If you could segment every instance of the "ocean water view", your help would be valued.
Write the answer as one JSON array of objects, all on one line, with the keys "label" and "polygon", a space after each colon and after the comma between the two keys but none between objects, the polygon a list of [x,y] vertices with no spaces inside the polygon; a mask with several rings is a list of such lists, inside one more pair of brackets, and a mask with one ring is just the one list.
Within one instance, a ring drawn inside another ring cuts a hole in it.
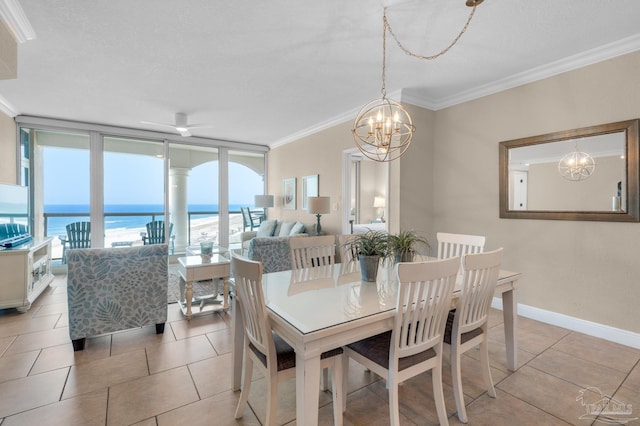
[{"label": "ocean water view", "polygon": [[[157,204],[119,204],[117,205],[105,205],[106,219],[105,224],[104,247],[111,247],[113,243],[120,244],[125,242],[134,245],[139,245],[143,243],[140,232],[145,231],[145,226],[152,218],[155,213],[156,220],[162,220],[163,205]],[[58,204],[54,205],[45,205],[45,217],[47,217],[47,236],[52,237],[52,258],[59,261],[63,256],[63,248],[60,236],[66,236],[66,225],[72,222],[89,220],[89,205]],[[219,217],[218,213],[192,214],[198,212],[218,212],[218,205],[212,204],[189,204],[188,209],[191,219],[186,244],[192,244],[198,241],[205,234],[217,243],[219,232],[218,225]],[[240,240],[240,233],[244,230],[240,208],[248,204],[232,204],[228,207],[230,211],[229,224],[229,245],[238,244]],[[126,214],[123,216],[109,216],[109,214]],[[176,242],[176,250],[182,250]],[[65,216],[49,216],[53,214]],[[129,213],[137,215],[128,216]]]},{"label": "ocean water view", "polygon": [[[161,219],[163,212],[163,205],[159,204],[108,204],[104,206],[107,217],[105,223],[105,231],[120,229],[143,228],[151,220],[152,214],[156,214],[156,219]],[[49,216],[47,223],[47,234],[50,236],[65,235],[66,231],[66,225],[72,222],[88,220],[89,209],[89,205],[69,204],[45,204],[44,214],[64,214],[67,216]],[[187,206],[189,212],[218,212],[218,204],[191,204]],[[240,214],[240,208],[246,206],[243,204],[229,204],[229,211]],[[149,213],[145,215],[125,216],[107,216],[111,213],[134,213],[138,214],[143,213]],[[203,215],[192,215],[191,219],[200,219],[208,217],[217,217],[217,214],[205,214]],[[73,216],[74,213],[83,215]]]}]

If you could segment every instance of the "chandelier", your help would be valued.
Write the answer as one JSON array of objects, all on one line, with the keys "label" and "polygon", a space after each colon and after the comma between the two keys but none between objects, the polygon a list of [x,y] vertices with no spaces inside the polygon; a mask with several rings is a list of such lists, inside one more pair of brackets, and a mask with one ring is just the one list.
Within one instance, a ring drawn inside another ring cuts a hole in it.
[{"label": "chandelier", "polygon": [[363,106],[356,117],[352,130],[356,146],[369,159],[380,162],[388,162],[396,159],[403,155],[411,143],[415,127],[409,114],[400,103],[387,98],[386,93],[386,36],[388,31],[395,40],[398,46],[408,55],[419,59],[432,60],[444,54],[455,45],[467,28],[474,14],[476,6],[484,0],[466,0],[466,5],[473,8],[464,27],[450,45],[438,53],[430,56],[415,55],[402,45],[394,33],[387,19],[385,6],[383,14],[382,75],[381,97],[373,100]]},{"label": "chandelier", "polygon": [[575,181],[585,180],[593,174],[596,167],[596,163],[592,156],[587,153],[579,151],[578,145],[576,141],[574,151],[569,153],[562,157],[558,164],[558,170],[562,177],[568,180]]}]

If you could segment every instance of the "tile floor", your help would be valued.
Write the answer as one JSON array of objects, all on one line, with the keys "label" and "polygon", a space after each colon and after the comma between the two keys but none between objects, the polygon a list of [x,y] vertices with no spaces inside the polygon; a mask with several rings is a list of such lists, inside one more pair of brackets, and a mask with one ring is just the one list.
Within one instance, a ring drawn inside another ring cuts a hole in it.
[{"label": "tile floor", "polygon": [[[260,425],[265,415],[264,379],[255,374],[249,404],[241,421],[233,418],[239,392],[231,392],[231,331],[229,314],[214,314],[185,321],[176,304],[169,305],[169,322],[163,335],[156,335],[154,326],[89,339],[85,351],[74,353],[68,335],[65,276],[57,276],[53,283],[25,315],[11,310],[0,311],[0,425],[214,425]],[[516,373],[506,370],[502,318],[501,311],[493,311],[490,320],[490,348],[497,399],[488,397],[478,373],[479,355],[473,351],[463,356],[463,383],[470,425],[604,425],[640,417],[640,350],[616,344],[524,318],[519,321],[519,369]],[[349,392],[344,425],[388,425],[388,409],[385,382],[353,363],[349,373]],[[403,425],[429,425],[437,423],[430,378],[424,374],[401,385],[401,421]],[[611,396],[633,411],[629,416],[614,412],[610,419],[587,417],[586,403],[596,403],[601,397],[600,393]],[[295,381],[288,381],[279,387],[278,425],[295,425]],[[444,374],[446,404],[451,425],[458,424],[447,361]],[[320,404],[320,424],[332,424],[331,395],[322,392]],[[636,419],[626,423],[639,425],[640,421]]]}]

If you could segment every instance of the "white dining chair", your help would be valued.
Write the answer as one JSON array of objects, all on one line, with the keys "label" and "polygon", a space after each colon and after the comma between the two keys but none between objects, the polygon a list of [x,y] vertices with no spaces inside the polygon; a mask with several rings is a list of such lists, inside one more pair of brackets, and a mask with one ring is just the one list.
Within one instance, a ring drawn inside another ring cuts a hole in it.
[{"label": "white dining chair", "polygon": [[486,237],[482,236],[437,232],[437,239],[438,244],[437,259],[443,259],[451,257],[460,256],[467,254],[483,253]]},{"label": "white dining chair", "polygon": [[[442,364],[443,334],[459,267],[459,257],[427,262],[399,263],[396,268],[399,285],[392,330],[348,345],[344,348],[343,371],[344,377],[348,377],[348,364],[350,357],[385,379],[389,393],[390,425],[400,425],[399,415],[398,384],[425,371],[432,370],[432,381],[436,410],[441,425],[448,425],[442,385]],[[345,399],[343,406],[346,408],[346,380],[343,395]]]},{"label": "white dining chair", "polygon": [[467,418],[462,387],[461,364],[461,354],[479,345],[481,362],[481,372],[488,394],[492,397],[496,397],[490,369],[488,346],[488,314],[498,278],[503,253],[504,249],[500,248],[490,252],[464,255],[462,259],[463,277],[461,292],[456,304],[456,309],[449,312],[444,337],[444,342],[450,345],[450,360],[452,372],[452,380],[458,417],[461,422],[466,423]]},{"label": "white dining chair", "polygon": [[353,234],[342,234],[338,236],[338,251],[340,254],[340,261],[344,264],[352,262],[358,258],[353,247],[350,243],[353,238]]},{"label": "white dining chair", "polygon": [[330,235],[324,236],[316,236],[293,238],[289,241],[291,253],[292,267],[293,270],[304,268],[331,265],[335,263],[335,236]]},{"label": "white dining chair", "polygon": [[[236,419],[241,418],[246,407],[250,390],[253,369],[254,365],[261,371],[267,381],[267,410],[264,425],[276,425],[278,383],[295,377],[296,358],[294,349],[272,330],[262,287],[262,264],[239,256],[234,253],[231,259],[237,302],[240,307],[244,323],[244,344],[243,352],[244,376],[239,399],[235,414]],[[342,394],[342,348],[337,348],[321,354],[321,368],[332,368],[332,388],[335,425],[342,425],[343,401]]]}]

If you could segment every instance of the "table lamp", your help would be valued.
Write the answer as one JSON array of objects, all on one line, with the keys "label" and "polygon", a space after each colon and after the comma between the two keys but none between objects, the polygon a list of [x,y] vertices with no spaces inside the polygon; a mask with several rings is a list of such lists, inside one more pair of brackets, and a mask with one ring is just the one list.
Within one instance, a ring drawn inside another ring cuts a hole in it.
[{"label": "table lamp", "polygon": [[386,199],[383,197],[379,196],[375,196],[374,198],[374,202],[373,207],[376,208],[381,208],[382,212],[379,218],[380,222],[385,222],[384,215],[384,209],[386,205]]},{"label": "table lamp", "polygon": [[326,196],[317,196],[315,197],[308,197],[308,205],[307,209],[309,213],[316,214],[317,218],[317,227],[316,231],[317,235],[321,235],[321,226],[320,219],[322,214],[330,213],[330,197]]},{"label": "table lamp", "polygon": [[274,196],[272,195],[255,195],[254,199],[254,203],[255,207],[262,208],[270,208],[274,207]]}]

